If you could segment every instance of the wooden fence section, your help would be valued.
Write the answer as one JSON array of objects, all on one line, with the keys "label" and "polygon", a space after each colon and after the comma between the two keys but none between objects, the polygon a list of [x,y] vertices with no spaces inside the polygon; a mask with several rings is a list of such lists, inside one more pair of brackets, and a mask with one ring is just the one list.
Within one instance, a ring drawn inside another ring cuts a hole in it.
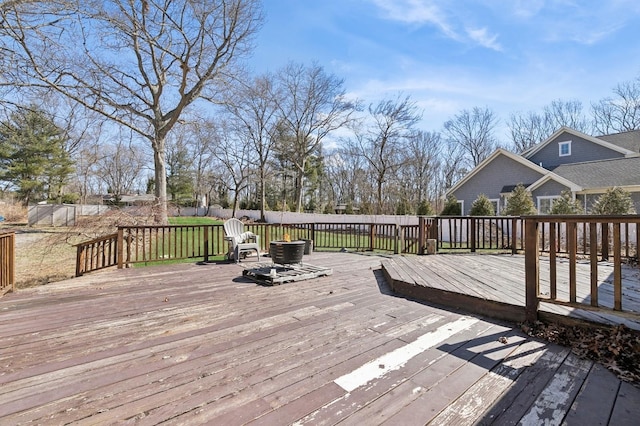
[{"label": "wooden fence section", "polygon": [[[622,303],[622,263],[637,263],[640,243],[640,216],[599,216],[574,215],[570,216],[531,216],[525,218],[525,261],[526,283],[526,312],[528,321],[537,319],[538,308],[541,301],[583,309],[613,310],[619,312],[624,310]],[[599,302],[600,284],[598,276],[598,262],[610,260],[612,255],[614,271],[611,284],[613,288],[613,307],[605,307]],[[585,303],[577,299],[577,280],[576,265],[578,261],[590,263],[590,291]],[[569,279],[567,292],[569,296],[567,300],[558,299],[558,284],[557,280],[558,254],[563,254],[563,258],[568,259]],[[549,252],[550,268],[548,280],[549,289],[548,294],[541,294],[540,287],[541,280],[539,262],[539,257],[542,251]]]},{"label": "wooden fence section", "polygon": [[9,291],[15,291],[15,232],[6,232],[0,234],[0,295],[1,295]]}]

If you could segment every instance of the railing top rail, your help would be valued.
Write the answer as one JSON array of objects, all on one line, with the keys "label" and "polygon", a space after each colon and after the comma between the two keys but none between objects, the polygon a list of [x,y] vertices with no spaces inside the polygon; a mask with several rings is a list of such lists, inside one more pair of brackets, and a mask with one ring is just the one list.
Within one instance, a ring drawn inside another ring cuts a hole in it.
[{"label": "railing top rail", "polygon": [[119,234],[115,233],[114,234],[110,234],[103,236],[87,241],[80,243],[74,245],[74,247],[83,246],[89,245],[108,240],[117,238]]},{"label": "railing top rail", "polygon": [[640,223],[640,215],[532,215],[528,216],[522,216],[523,219],[528,220],[534,220],[540,222],[556,222],[554,223],[567,222],[572,223],[576,222],[599,223]]},{"label": "railing top rail", "polygon": [[217,224],[211,223],[213,224],[205,224],[183,225],[122,225],[118,226],[118,229],[140,229],[144,228],[149,229],[176,228],[186,228],[203,227],[218,226],[222,227],[222,224]]}]

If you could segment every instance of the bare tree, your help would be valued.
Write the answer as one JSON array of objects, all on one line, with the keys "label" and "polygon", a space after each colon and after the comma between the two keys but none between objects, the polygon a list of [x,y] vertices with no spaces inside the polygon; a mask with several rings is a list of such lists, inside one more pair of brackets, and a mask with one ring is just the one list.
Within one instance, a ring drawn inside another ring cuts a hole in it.
[{"label": "bare tree", "polygon": [[403,98],[399,94],[395,100],[382,100],[376,106],[370,105],[368,119],[371,124],[365,124],[363,128],[355,130],[355,140],[361,156],[366,159],[367,164],[374,176],[376,187],[376,195],[377,209],[376,213],[380,214],[384,212],[384,186],[390,176],[394,175],[402,164],[404,158],[401,154],[414,131],[413,127],[421,117],[416,105],[408,96]]},{"label": "bare tree", "polygon": [[249,84],[238,83],[231,92],[231,96],[225,105],[231,116],[231,124],[239,135],[255,150],[255,167],[257,167],[261,216],[261,220],[265,221],[266,187],[266,183],[269,176],[269,163],[275,143],[277,133],[278,115],[277,101],[274,97],[275,92],[273,76],[268,74],[254,78]]},{"label": "bare tree", "polygon": [[207,209],[210,204],[211,195],[213,188],[212,182],[216,180],[212,178],[215,159],[214,152],[221,142],[217,127],[212,118],[202,117],[195,117],[186,124],[186,138],[188,138],[191,154],[194,177],[194,199],[205,200]]},{"label": "bare tree", "polygon": [[431,132],[417,131],[409,138],[404,155],[405,157],[403,170],[406,178],[401,181],[408,186],[407,199],[417,205],[424,200],[429,201],[436,199],[438,196],[438,176],[440,172],[441,161],[442,141],[439,133]]},{"label": "bare tree", "polygon": [[108,144],[101,147],[100,152],[101,156],[97,159],[91,159],[95,162],[96,172],[99,177],[106,186],[108,192],[114,196],[116,202],[120,202],[122,196],[133,192],[141,176],[142,171],[146,162],[142,149],[129,142],[125,143],[124,138],[120,138],[112,144]]},{"label": "bare tree", "polygon": [[223,128],[221,131],[221,137],[217,146],[214,151],[214,155],[217,161],[219,167],[222,171],[223,183],[229,191],[233,192],[232,213],[234,217],[239,205],[240,194],[247,188],[254,173],[252,166],[254,161],[253,154],[253,147],[245,142],[233,129]]},{"label": "bare tree", "polygon": [[249,51],[251,39],[261,22],[258,0],[212,0],[208,1],[172,0],[61,0],[44,2],[15,2],[0,9],[0,18],[4,24],[0,27],[0,64],[11,87],[25,90],[52,89],[117,123],[130,129],[149,142],[153,152],[155,173],[156,219],[161,222],[167,222],[167,206],[165,139],[188,107],[200,98],[215,100],[217,88],[228,80],[237,57]]},{"label": "bare tree", "polygon": [[357,109],[357,104],[346,99],[343,80],[333,75],[326,74],[323,68],[315,63],[307,67],[301,64],[290,63],[279,71],[276,76],[278,88],[278,93],[274,94],[279,112],[281,122],[287,129],[287,133],[292,137],[288,155],[296,169],[295,186],[297,211],[301,211],[302,207],[305,170],[309,156],[316,152],[325,137],[333,131],[346,125],[352,121],[352,114]]},{"label": "bare tree", "polygon": [[517,152],[523,152],[535,145],[544,141],[560,128],[565,126],[584,133],[589,134],[591,130],[591,124],[583,113],[582,103],[577,100],[571,100],[567,101],[559,100],[554,100],[548,105],[544,107],[542,113],[533,112],[512,114],[508,123],[513,143]]},{"label": "bare tree", "polygon": [[472,167],[476,166],[491,154],[497,144],[494,132],[498,120],[493,111],[487,108],[474,107],[471,111],[465,109],[446,122],[444,126],[445,133],[449,139],[455,142],[462,150],[465,154]]},{"label": "bare tree", "polygon": [[595,131],[602,135],[636,130],[640,129],[640,76],[634,80],[621,83],[616,86],[613,91],[615,96],[603,99],[592,105]]}]

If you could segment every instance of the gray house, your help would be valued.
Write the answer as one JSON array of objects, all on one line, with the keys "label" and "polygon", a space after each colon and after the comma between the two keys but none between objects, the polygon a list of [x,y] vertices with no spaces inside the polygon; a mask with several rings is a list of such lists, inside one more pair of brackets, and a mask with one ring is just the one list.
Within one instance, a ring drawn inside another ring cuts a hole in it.
[{"label": "gray house", "polygon": [[566,127],[562,127],[546,140],[534,146],[520,155],[501,149],[497,150],[452,187],[446,194],[455,196],[461,205],[463,215],[467,215],[474,200],[483,192],[492,202],[498,215],[505,206],[507,199],[516,185],[522,183],[532,195],[540,214],[548,213],[555,199],[559,198],[562,191],[569,190],[576,199],[580,200],[587,213],[594,201],[610,187],[620,187],[631,193],[637,211],[640,212],[640,130],[604,136],[594,137]]}]

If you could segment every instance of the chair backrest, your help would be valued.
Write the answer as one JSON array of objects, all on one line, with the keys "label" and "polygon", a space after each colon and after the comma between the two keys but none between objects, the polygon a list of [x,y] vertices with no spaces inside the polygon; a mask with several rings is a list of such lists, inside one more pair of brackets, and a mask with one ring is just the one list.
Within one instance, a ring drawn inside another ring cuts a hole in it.
[{"label": "chair backrest", "polygon": [[226,221],[225,221],[223,226],[226,236],[233,237],[241,235],[244,231],[244,224],[239,220],[235,218],[232,218]]}]

